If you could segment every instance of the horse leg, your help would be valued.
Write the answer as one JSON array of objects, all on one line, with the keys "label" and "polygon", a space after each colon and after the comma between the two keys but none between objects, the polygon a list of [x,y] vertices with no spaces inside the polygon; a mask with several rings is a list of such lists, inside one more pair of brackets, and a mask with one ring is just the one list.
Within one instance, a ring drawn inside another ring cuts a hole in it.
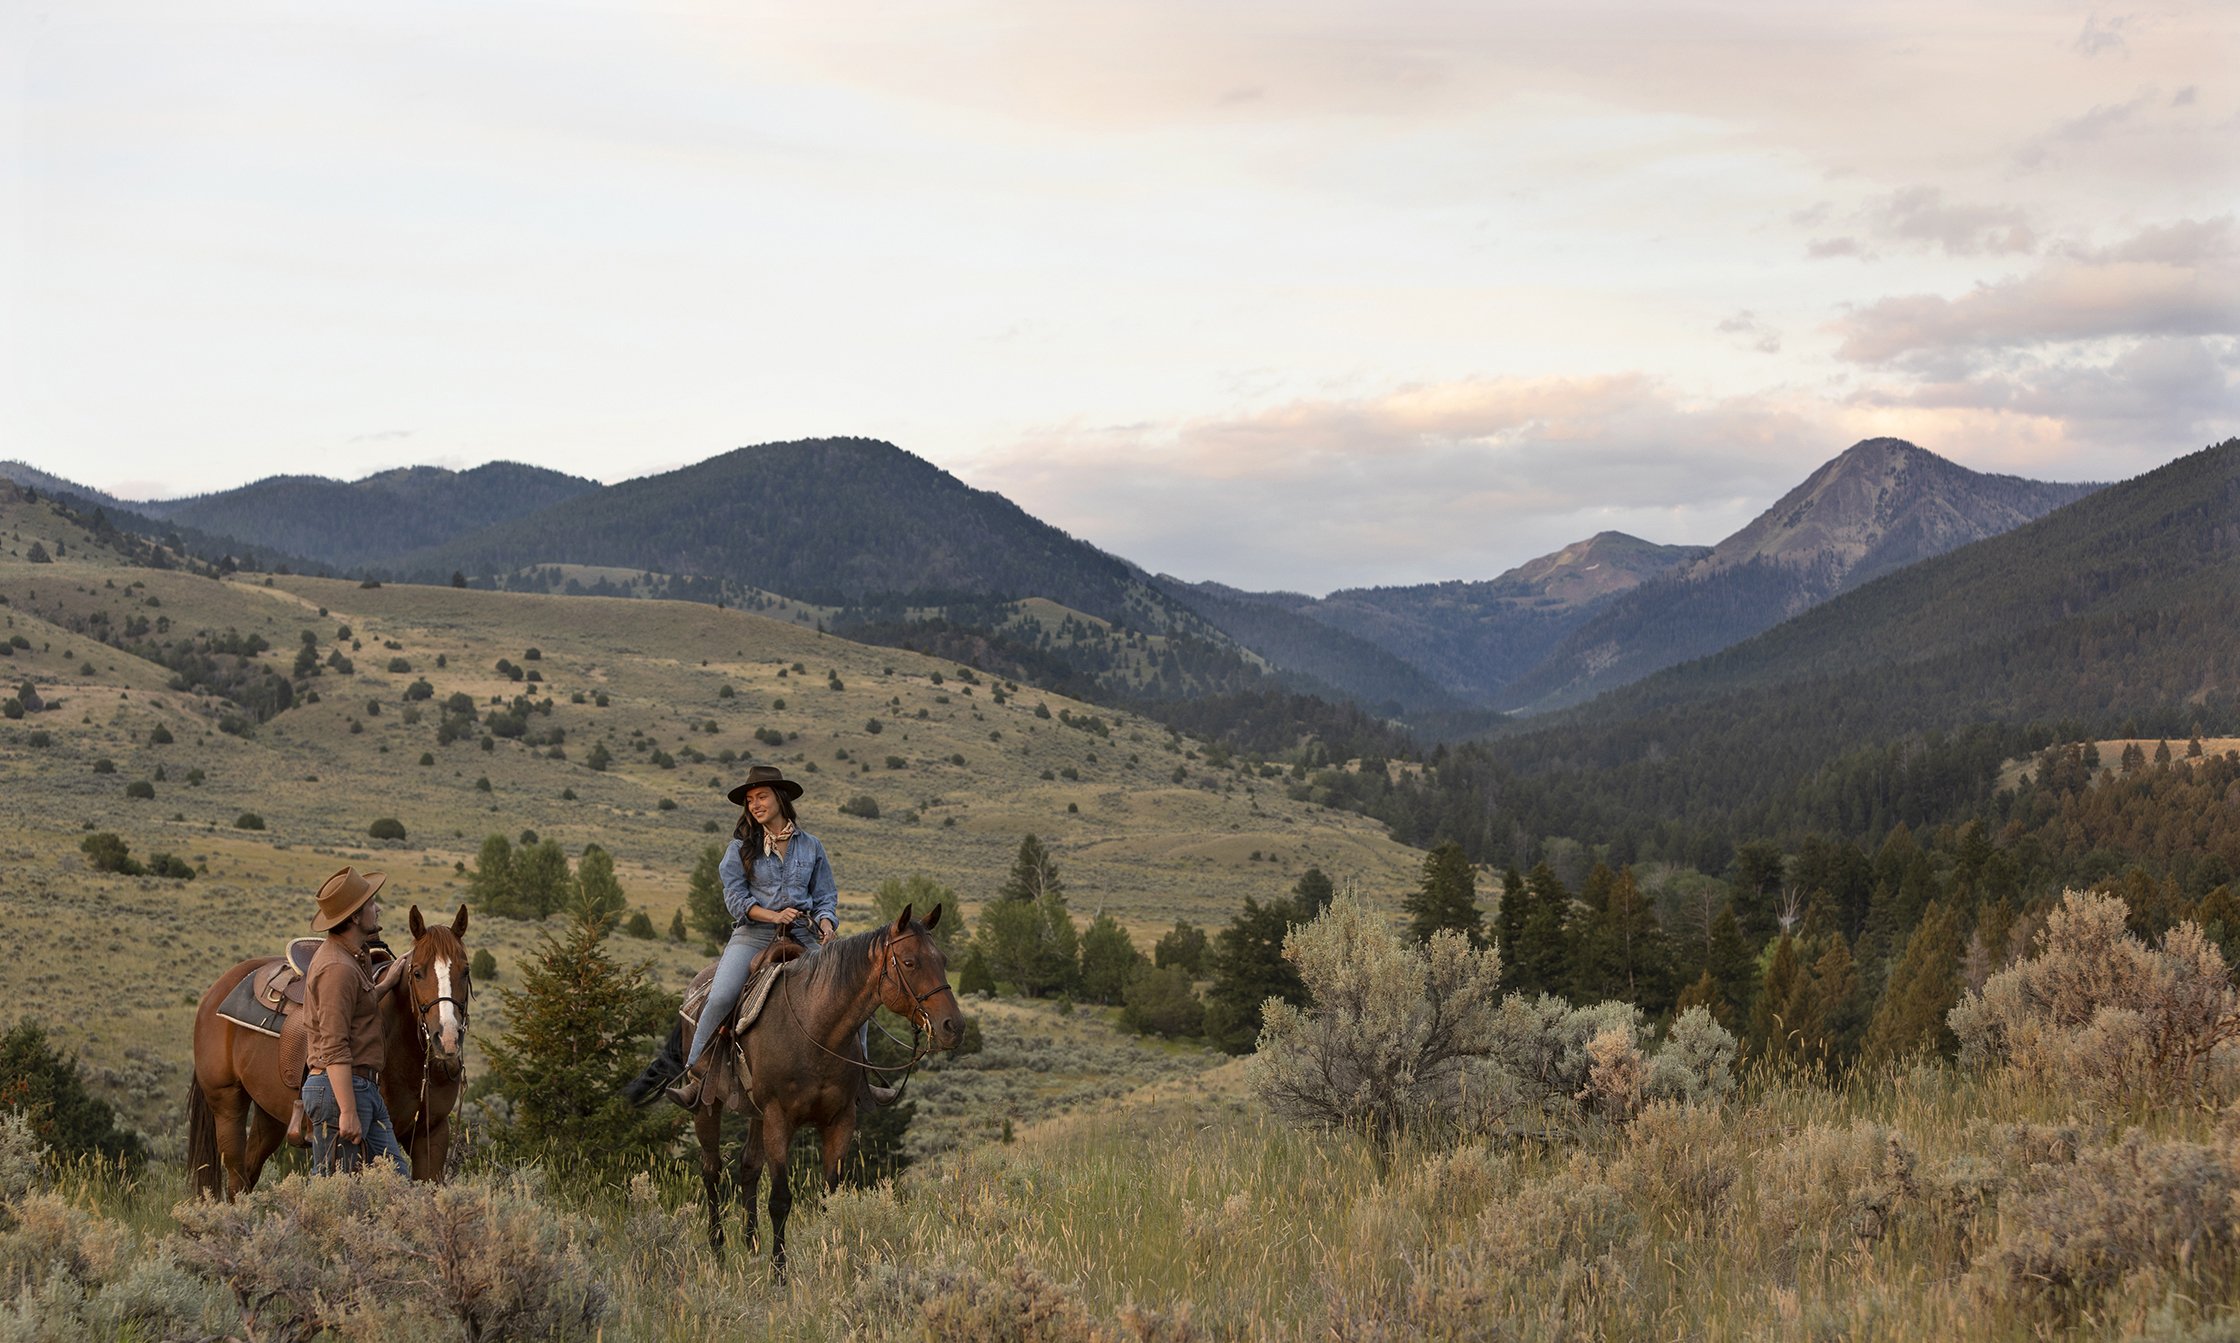
[{"label": "horse leg", "polygon": [[692,1112],[694,1128],[700,1151],[700,1163],[709,1218],[709,1242],[711,1250],[720,1256],[724,1243],[723,1170],[720,1151],[721,1131],[721,1111],[710,1107],[701,1107]]},{"label": "horse leg", "polygon": [[430,1122],[424,1113],[408,1148],[413,1168],[414,1181],[440,1181],[445,1173],[448,1154],[450,1114]]},{"label": "horse leg", "polygon": [[771,1168],[772,1184],[768,1205],[772,1229],[772,1265],[775,1278],[782,1282],[786,1271],[785,1228],[793,1201],[788,1164],[788,1152],[791,1141],[791,1126],[765,1114],[762,1126],[762,1159]]},{"label": "horse leg", "polygon": [[757,1201],[762,1173],[759,1147],[761,1127],[761,1119],[750,1119],[740,1150],[737,1186],[746,1228],[746,1246],[752,1252],[758,1243],[759,1227]]},{"label": "horse leg", "polygon": [[822,1166],[825,1179],[824,1189],[827,1193],[837,1188],[841,1182],[840,1167],[856,1123],[854,1106],[844,1106],[836,1117],[821,1129],[822,1149]]},{"label": "horse leg", "polygon": [[206,1088],[206,1099],[211,1111],[220,1166],[224,1173],[227,1202],[248,1191],[254,1179],[247,1174],[244,1159],[248,1112],[255,1108],[244,1087],[234,1084],[215,1088]]},{"label": "horse leg", "polygon": [[262,1167],[285,1139],[286,1124],[252,1103],[249,1107],[248,1129],[241,1159],[242,1193],[253,1190],[261,1174]]}]

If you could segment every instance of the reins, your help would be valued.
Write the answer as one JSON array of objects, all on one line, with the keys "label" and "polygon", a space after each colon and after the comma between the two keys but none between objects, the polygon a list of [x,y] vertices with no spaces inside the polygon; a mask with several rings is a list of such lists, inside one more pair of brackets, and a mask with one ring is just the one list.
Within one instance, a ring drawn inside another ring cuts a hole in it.
[{"label": "reins", "polygon": [[[899,1072],[903,1080],[897,1088],[897,1101],[913,1073],[938,1049],[930,1047],[930,1016],[924,1002],[951,988],[945,980],[923,994],[912,995],[908,984],[902,981],[892,953],[896,940],[890,933],[878,944],[885,954],[880,977],[883,986],[891,978],[900,995],[911,999],[914,1015],[911,1019],[913,1034],[909,1060],[899,1066],[881,1067],[864,1060],[852,1059],[824,1045],[802,1022],[792,994],[785,995],[788,1013],[798,1031],[814,1048],[830,1057],[878,1077]],[[903,1042],[882,1026],[878,1026],[881,1035],[898,1046]],[[876,1012],[880,1002],[866,1022],[876,1026]],[[914,938],[921,936],[914,928],[907,936]]]},{"label": "reins", "polygon": [[412,989],[408,978],[413,972],[411,948],[399,959],[405,968],[398,973],[408,977],[402,988],[411,999],[414,1022],[419,1034],[422,1056],[417,1109],[413,1123],[413,1160],[417,1163],[429,1133],[429,1111],[433,1085],[437,1079],[439,1054],[436,1047],[440,1029],[429,1025],[428,1013],[449,1002],[458,1014],[460,1053],[456,1060],[444,1060],[441,1065],[442,1080],[447,1083],[464,1078],[464,1053],[469,1012],[467,1003],[454,995],[444,994],[422,1003]]}]

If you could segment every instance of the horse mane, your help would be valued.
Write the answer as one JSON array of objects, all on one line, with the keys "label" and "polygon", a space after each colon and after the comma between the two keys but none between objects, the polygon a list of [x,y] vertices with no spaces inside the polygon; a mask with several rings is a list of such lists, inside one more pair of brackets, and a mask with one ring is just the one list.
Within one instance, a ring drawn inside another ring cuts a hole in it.
[{"label": "horse mane", "polygon": [[803,958],[794,973],[806,976],[805,991],[844,1000],[858,992],[871,973],[869,950],[891,930],[892,925],[884,923],[870,930],[839,939],[818,949],[815,954]]}]

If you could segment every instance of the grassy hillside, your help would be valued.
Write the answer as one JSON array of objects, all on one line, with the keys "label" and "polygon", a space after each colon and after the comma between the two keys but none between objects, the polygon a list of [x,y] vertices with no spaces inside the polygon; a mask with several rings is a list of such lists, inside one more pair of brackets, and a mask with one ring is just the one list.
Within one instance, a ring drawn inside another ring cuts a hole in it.
[{"label": "grassy hillside", "polygon": [[[19,953],[0,961],[0,993],[32,1010],[105,1077],[136,1120],[151,1126],[176,1103],[193,998],[222,968],[298,932],[317,883],[344,861],[388,869],[396,903],[449,912],[484,836],[533,830],[577,853],[594,841],[614,854],[628,898],[666,929],[697,852],[735,819],[721,795],[751,760],[776,760],[807,785],[802,818],[831,848],[848,924],[859,926],[879,881],[922,871],[959,891],[968,913],[998,886],[1024,833],[1037,832],[1055,852],[1081,923],[1102,908],[1123,921],[1143,947],[1180,917],[1218,926],[1248,897],[1280,895],[1309,863],[1394,898],[1414,883],[1419,857],[1364,818],[1289,801],[1278,783],[1205,762],[1195,743],[1148,722],[899,650],[861,646],[789,621],[699,604],[359,584],[298,576],[211,578],[124,566],[47,507],[0,504],[0,538],[19,553],[36,539],[66,556],[48,565],[0,554],[0,634],[25,638],[0,667],[10,684],[31,678],[50,708],[0,725],[0,917]],[[321,668],[294,705],[240,736],[219,729],[235,706],[213,694],[171,689],[172,671],[90,637],[146,618],[169,623],[145,639],[254,634],[271,648],[248,661],[287,673],[308,630]],[[441,703],[456,692],[489,706],[527,692],[553,709],[529,715],[532,736],[562,730],[561,759],[519,740],[436,742]],[[87,829],[117,832],[138,856],[170,851],[204,870],[188,883],[91,872],[78,847]],[[537,927],[488,918],[469,937],[507,968],[540,937]],[[88,971],[97,961],[149,968],[152,987],[120,1008]],[[676,986],[701,962],[697,952],[666,942],[623,942]],[[367,829],[379,817],[403,822],[406,842],[372,842]],[[878,820],[840,814],[839,804],[862,795],[878,802]],[[540,677],[516,682],[494,670],[502,658]],[[616,762],[602,773],[584,763],[602,743]],[[408,705],[405,691],[424,676],[435,695]],[[263,819],[261,832],[234,828],[245,811]],[[477,1012],[478,1033],[499,1029],[495,1013]],[[126,796],[133,782],[152,784],[152,800]],[[347,676],[325,662],[338,653],[354,666]]]}]

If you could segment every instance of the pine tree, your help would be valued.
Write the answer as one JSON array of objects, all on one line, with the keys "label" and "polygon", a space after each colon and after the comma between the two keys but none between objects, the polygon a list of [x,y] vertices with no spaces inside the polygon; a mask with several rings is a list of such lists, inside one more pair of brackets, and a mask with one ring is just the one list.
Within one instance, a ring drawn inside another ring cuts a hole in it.
[{"label": "pine tree", "polygon": [[1092,1002],[1114,1004],[1120,1003],[1128,983],[1145,964],[1145,959],[1135,946],[1128,932],[1109,913],[1099,912],[1082,935],[1080,947],[1082,997]]},{"label": "pine tree", "polygon": [[1503,988],[1509,992],[1520,988],[1518,962],[1523,942],[1523,930],[1529,916],[1530,902],[1522,875],[1512,866],[1503,872],[1503,887],[1496,916],[1496,944],[1503,963]]},{"label": "pine tree", "polygon": [[512,868],[513,885],[524,918],[539,919],[571,905],[575,896],[575,882],[564,851],[557,840],[547,839],[537,843],[526,843],[514,854]]},{"label": "pine tree", "polygon": [[725,903],[719,871],[724,849],[712,844],[702,848],[689,879],[685,911],[689,916],[690,927],[701,936],[704,951],[711,955],[718,955],[733,931],[733,920]]},{"label": "pine tree", "polygon": [[1813,1044],[1813,1056],[1824,1061],[1832,1069],[1848,1068],[1857,1057],[1867,1024],[1868,1006],[1848,946],[1839,935],[1832,935],[1821,943],[1823,949],[1811,967],[1811,1009],[1820,1034]]},{"label": "pine tree", "polygon": [[503,834],[492,834],[484,840],[474,867],[468,873],[468,898],[478,912],[514,918],[536,917],[523,908],[513,874],[513,846]]},{"label": "pine tree", "polygon": [[1310,921],[1328,908],[1335,895],[1334,883],[1319,867],[1310,866],[1299,878],[1293,889],[1292,898],[1300,921]]},{"label": "pine tree", "polygon": [[638,1073],[654,1039],[670,1027],[676,1003],[653,988],[648,965],[625,969],[606,954],[601,931],[589,921],[571,921],[559,937],[549,937],[520,967],[521,988],[499,990],[507,1029],[489,1048],[489,1086],[509,1104],[493,1136],[501,1150],[515,1160],[562,1154],[572,1157],[643,1156],[667,1141],[675,1126],[665,1107],[641,1113],[624,1099],[620,1089]]},{"label": "pine tree", "polygon": [[988,971],[997,983],[1008,983],[1029,997],[1071,991],[1079,984],[1079,937],[1067,909],[1063,885],[1053,860],[1035,835],[1024,837],[1010,874],[996,901],[981,911],[975,949],[984,954]]},{"label": "pine tree", "polygon": [[1711,926],[1705,971],[1716,981],[1726,1006],[1729,1020],[1744,1021],[1757,992],[1756,956],[1742,933],[1731,900],[1723,907]]},{"label": "pine tree", "polygon": [[689,940],[690,932],[686,922],[684,910],[680,908],[674,912],[668,931],[669,939],[674,942],[683,943]]},{"label": "pine tree", "polygon": [[998,893],[999,901],[1032,902],[1053,891],[1062,894],[1064,888],[1053,859],[1036,835],[1030,833],[1023,837],[1012,867]]},{"label": "pine tree", "polygon": [[1583,924],[1573,945],[1571,988],[1584,1000],[1620,999],[1654,1013],[1662,1010],[1671,991],[1671,967],[1668,945],[1651,904],[1639,889],[1630,866],[1616,873],[1598,862],[1586,885],[1599,899],[1588,899]]},{"label": "pine tree", "polygon": [[1956,1045],[1946,1019],[1958,996],[1958,972],[1965,945],[1958,917],[1940,902],[1932,902],[1909,940],[1869,1025],[1864,1044],[1864,1060],[1869,1066],[1899,1060],[1924,1052],[1949,1054]]},{"label": "pine tree", "polygon": [[1568,995],[1571,956],[1568,923],[1571,899],[1569,891],[1545,861],[1537,864],[1525,878],[1528,910],[1513,960],[1516,968],[1515,990],[1529,994]]},{"label": "pine tree", "polygon": [[603,932],[611,929],[627,907],[627,900],[616,876],[611,855],[598,844],[589,844],[578,863],[567,908],[577,919],[592,923]]},{"label": "pine tree", "polygon": [[1436,846],[1424,860],[1418,889],[1403,900],[1403,908],[1411,917],[1410,934],[1419,943],[1428,942],[1436,932],[1449,929],[1464,933],[1474,947],[1484,945],[1484,929],[1475,894],[1475,874],[1459,843],[1449,841]]},{"label": "pine tree", "polygon": [[1736,852],[1730,889],[1738,923],[1743,934],[1754,943],[1760,943],[1773,935],[1777,927],[1777,901],[1784,881],[1785,859],[1779,846],[1767,840],[1755,840],[1741,846]]},{"label": "pine tree", "polygon": [[1173,929],[1159,939],[1154,948],[1153,959],[1156,968],[1178,968],[1193,976],[1203,974],[1210,958],[1210,941],[1204,930],[1186,921],[1178,920]]},{"label": "pine tree", "polygon": [[881,922],[892,925],[906,907],[911,910],[914,918],[921,922],[938,906],[943,910],[939,923],[931,930],[931,938],[953,964],[971,939],[958,893],[928,876],[915,873],[906,878],[888,878],[874,890],[874,906]]},{"label": "pine tree", "polygon": [[1205,1026],[1208,1039],[1231,1054],[1251,1053],[1261,1029],[1263,1004],[1272,996],[1298,1005],[1305,1002],[1305,987],[1295,967],[1283,956],[1283,941],[1295,922],[1297,910],[1287,901],[1279,900],[1263,905],[1247,896],[1242,910],[1215,939],[1213,981],[1208,993]]},{"label": "pine tree", "polygon": [[1733,1025],[1732,1010],[1710,971],[1706,969],[1678,995],[1674,1008],[1676,1016],[1698,1006],[1706,1009],[1719,1024],[1729,1027]]},{"label": "pine tree", "polygon": [[1752,1055],[1789,1066],[1802,1062],[1812,1043],[1818,1039],[1821,1032],[1812,1012],[1809,978],[1799,956],[1794,938],[1784,933],[1775,943],[1750,1013],[1746,1042]]}]

